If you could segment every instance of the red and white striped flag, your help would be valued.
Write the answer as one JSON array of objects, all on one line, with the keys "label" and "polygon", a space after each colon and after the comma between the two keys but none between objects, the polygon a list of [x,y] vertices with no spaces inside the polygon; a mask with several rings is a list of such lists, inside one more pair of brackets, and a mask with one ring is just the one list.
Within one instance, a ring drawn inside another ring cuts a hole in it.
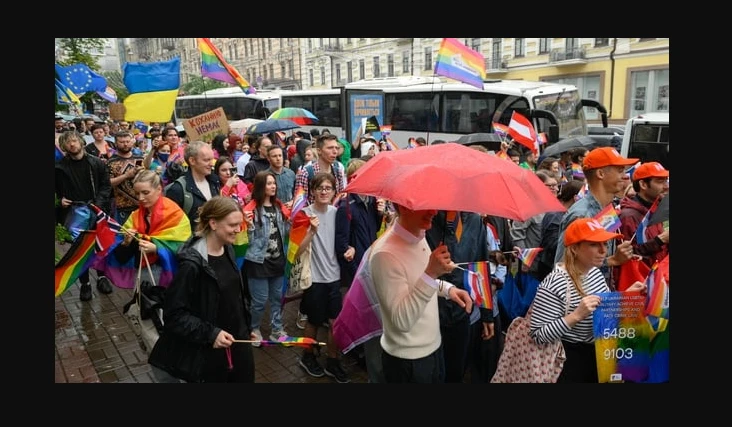
[{"label": "red and white striped flag", "polygon": [[508,128],[508,134],[517,142],[527,147],[535,153],[538,153],[538,146],[537,135],[535,130],[529,119],[513,111]]}]

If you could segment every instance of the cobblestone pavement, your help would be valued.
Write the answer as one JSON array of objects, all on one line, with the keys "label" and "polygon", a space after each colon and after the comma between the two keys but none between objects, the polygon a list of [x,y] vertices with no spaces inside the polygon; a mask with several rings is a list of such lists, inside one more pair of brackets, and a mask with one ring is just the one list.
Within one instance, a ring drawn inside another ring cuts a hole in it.
[{"label": "cobblestone pavement", "polygon": [[[116,288],[109,296],[97,292],[95,271],[91,270],[91,280],[94,297],[90,302],[79,301],[79,284],[75,284],[55,301],[55,383],[145,383],[156,382],[147,361],[147,354],[140,344],[123,312],[123,307],[132,297],[132,290]],[[296,347],[273,347],[254,348],[255,360],[255,383],[337,383],[332,378],[325,376],[318,378],[310,377],[299,365],[301,350]],[[283,314],[283,319],[287,332],[294,336],[302,336],[302,331],[295,326],[299,300],[286,304]],[[353,383],[367,383],[367,374],[353,358],[345,355],[342,359],[344,369],[349,375]],[[326,341],[327,329],[319,328],[318,341]],[[270,332],[268,325],[262,324],[263,337],[267,337]],[[323,348],[320,363],[325,366],[325,352]],[[268,319],[268,310],[264,315],[264,319]],[[67,248],[56,246],[62,251]]]}]

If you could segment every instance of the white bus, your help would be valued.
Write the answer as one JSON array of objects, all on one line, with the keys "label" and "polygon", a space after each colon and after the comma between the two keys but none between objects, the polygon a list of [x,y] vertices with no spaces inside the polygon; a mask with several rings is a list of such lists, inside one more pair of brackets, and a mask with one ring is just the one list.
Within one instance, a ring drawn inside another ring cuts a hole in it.
[{"label": "white bus", "polygon": [[642,114],[631,118],[627,121],[621,147],[621,154],[626,157],[635,158],[639,158],[642,163],[654,161],[661,163],[667,169],[669,169],[669,112],[652,112]]},{"label": "white bus", "polygon": [[312,125],[306,125],[302,126],[302,130],[309,131],[314,128],[319,130],[328,129],[331,133],[341,137],[343,136],[343,130],[341,112],[341,89],[325,89],[323,90],[300,90],[284,91],[280,92],[282,108],[290,107],[303,108],[311,112],[318,118],[318,122]]},{"label": "white bus", "polygon": [[182,120],[196,116],[222,106],[229,122],[250,118],[264,120],[274,111],[280,107],[280,93],[269,91],[260,91],[255,94],[245,94],[239,87],[228,87],[209,90],[197,95],[180,96],[176,99],[175,108],[175,116],[176,124],[182,124]]},{"label": "white bus", "polygon": [[574,85],[517,80],[487,80],[482,90],[464,83],[443,83],[438,77],[418,77],[410,76],[367,79],[350,83],[339,89],[282,92],[282,106],[303,107],[314,113],[320,120],[315,127],[329,129],[332,133],[352,141],[358,132],[363,118],[375,116],[380,125],[391,125],[391,138],[401,147],[405,147],[410,137],[423,137],[429,142],[439,139],[453,142],[466,133],[493,133],[492,122],[508,125],[513,111],[518,111],[532,120],[538,133],[545,132],[551,144],[562,138],[587,134],[587,125],[583,107],[596,108],[600,113],[603,125],[607,127],[607,111],[598,101],[583,99]]}]

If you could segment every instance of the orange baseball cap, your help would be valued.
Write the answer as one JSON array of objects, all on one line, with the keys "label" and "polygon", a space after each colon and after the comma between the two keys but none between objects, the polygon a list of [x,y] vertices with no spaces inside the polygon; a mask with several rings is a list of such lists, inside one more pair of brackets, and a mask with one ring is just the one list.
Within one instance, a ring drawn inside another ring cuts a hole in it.
[{"label": "orange baseball cap", "polygon": [[600,147],[592,150],[583,158],[583,169],[594,169],[609,166],[630,166],[635,164],[640,160],[636,158],[628,158],[622,157],[616,149],[611,147]]},{"label": "orange baseball cap", "polygon": [[644,163],[635,169],[632,177],[633,181],[649,178],[669,178],[669,171],[663,167],[660,163],[656,162],[648,162]]},{"label": "orange baseball cap", "polygon": [[617,234],[606,231],[605,229],[599,221],[593,218],[579,218],[570,223],[565,231],[564,238],[564,245],[569,246],[583,241],[596,242],[604,242],[620,236]]}]

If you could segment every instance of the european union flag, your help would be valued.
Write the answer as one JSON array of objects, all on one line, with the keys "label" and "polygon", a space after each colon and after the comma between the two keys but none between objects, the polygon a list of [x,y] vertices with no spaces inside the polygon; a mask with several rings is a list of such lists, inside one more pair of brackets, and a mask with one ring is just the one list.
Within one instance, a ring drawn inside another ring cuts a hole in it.
[{"label": "european union flag", "polygon": [[107,82],[105,78],[91,70],[86,64],[78,63],[64,67],[57,64],[55,65],[58,76],[62,83],[68,87],[76,94],[82,94],[91,91],[100,91],[104,92],[107,87]]}]

